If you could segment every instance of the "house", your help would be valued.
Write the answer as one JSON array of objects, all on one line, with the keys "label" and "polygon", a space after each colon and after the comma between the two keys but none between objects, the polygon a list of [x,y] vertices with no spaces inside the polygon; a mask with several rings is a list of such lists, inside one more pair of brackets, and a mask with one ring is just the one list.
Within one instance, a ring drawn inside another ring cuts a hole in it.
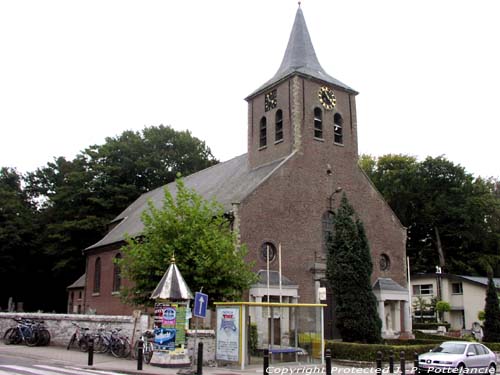
[{"label": "house", "polygon": [[85,282],[86,278],[85,274],[81,275],[76,281],[67,287],[68,295],[68,301],[67,314],[81,314],[85,313],[84,304]]},{"label": "house", "polygon": [[[479,321],[478,316],[479,311],[484,311],[488,278],[484,277],[469,276],[440,273],[428,273],[411,275],[412,298],[414,309],[412,310],[414,319],[418,319],[421,313],[418,311],[418,302],[419,297],[429,303],[434,299],[437,301],[441,300],[450,303],[451,307],[450,311],[444,313],[443,319],[450,323],[450,330],[471,329],[473,323]],[[495,287],[500,290],[500,278],[494,278]],[[426,313],[430,317],[435,316],[432,310]],[[422,315],[427,315],[423,311]]]},{"label": "house", "polygon": [[[247,153],[183,178],[186,186],[194,189],[205,198],[218,200],[230,215],[241,242],[249,248],[248,260],[255,262],[255,272],[266,269],[268,262],[273,276],[278,270],[278,246],[282,248],[282,272],[287,281],[286,293],[282,295],[282,302],[316,303],[323,301],[329,305],[325,310],[325,337],[330,338],[335,336],[332,298],[325,275],[326,263],[326,238],[332,231],[333,214],[340,201],[340,193],[345,194],[365,226],[374,266],[372,280],[379,303],[379,313],[384,325],[383,332],[392,335],[411,330],[410,310],[406,274],[406,230],[371,182],[358,165],[358,144],[355,90],[326,73],[318,61],[302,12],[299,6],[281,65],[275,75],[248,96],[248,148]],[[149,200],[159,207],[164,196],[162,187],[141,196],[114,219],[110,230],[101,240],[84,251],[87,260],[85,309],[93,309],[99,314],[122,314],[131,312],[133,307],[122,304],[119,297],[120,283],[119,270],[113,260],[121,255],[120,250],[126,235],[139,235],[143,227],[140,216]],[[247,292],[249,302],[276,300],[281,293],[275,276],[268,282],[260,272],[260,281]],[[175,195],[175,184],[168,184],[167,188]],[[338,58],[346,58],[339,50]],[[221,104],[215,100],[213,105]]]}]

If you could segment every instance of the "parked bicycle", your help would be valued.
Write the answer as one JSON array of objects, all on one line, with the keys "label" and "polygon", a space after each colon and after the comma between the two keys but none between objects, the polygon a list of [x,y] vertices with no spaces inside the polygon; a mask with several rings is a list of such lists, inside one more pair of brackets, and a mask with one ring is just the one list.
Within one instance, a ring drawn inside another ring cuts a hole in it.
[{"label": "parked bicycle", "polygon": [[71,323],[76,327],[76,329],[74,333],[73,333],[67,346],[67,350],[70,350],[71,347],[76,344],[80,350],[84,352],[88,351],[90,336],[88,327],[82,327],[78,324],[74,322]]},{"label": "parked bicycle", "polygon": [[147,330],[141,334],[140,338],[134,343],[134,347],[132,351],[132,358],[137,359],[139,351],[139,341],[143,341],[144,345],[143,346],[143,361],[148,364],[149,364],[153,355],[154,347],[154,334],[151,330]]},{"label": "parked bicycle", "polygon": [[4,335],[4,341],[6,345],[24,343],[29,346],[35,346],[48,345],[50,342],[50,334],[43,322],[25,318],[13,318],[13,320],[17,322],[17,325],[8,329]]}]

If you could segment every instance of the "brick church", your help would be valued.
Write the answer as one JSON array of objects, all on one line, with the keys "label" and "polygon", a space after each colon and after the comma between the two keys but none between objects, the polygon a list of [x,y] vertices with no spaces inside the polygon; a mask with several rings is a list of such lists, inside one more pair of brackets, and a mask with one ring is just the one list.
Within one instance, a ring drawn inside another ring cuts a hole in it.
[{"label": "brick church", "polygon": [[[374,268],[372,276],[373,289],[379,303],[379,314],[383,324],[383,335],[392,336],[411,331],[406,274],[406,231],[391,209],[358,165],[358,152],[355,90],[326,73],[318,61],[302,12],[299,6],[281,65],[274,76],[248,96],[248,150],[245,154],[185,177],[185,184],[206,198],[214,198],[222,204],[232,219],[241,243],[247,244],[249,261],[254,261],[261,280],[246,293],[251,302],[267,301],[268,289],[271,302],[281,293],[283,302],[315,303],[324,302],[330,304],[325,310],[325,338],[335,336],[330,293],[321,293],[325,286],[326,250],[325,237],[331,229],[333,212],[339,204],[341,194],[345,194],[364,224],[371,249]],[[142,230],[141,212],[147,208],[146,201],[151,200],[160,207],[164,195],[162,187],[142,195],[113,220],[110,231],[97,243],[84,250],[87,261],[84,306],[85,311],[92,310],[99,314],[130,314],[134,307],[122,304],[119,297],[120,275],[112,259],[119,257],[125,234],[138,235]],[[278,291],[278,247],[280,243],[282,251],[282,289]],[[268,257],[271,273],[266,271]]]}]

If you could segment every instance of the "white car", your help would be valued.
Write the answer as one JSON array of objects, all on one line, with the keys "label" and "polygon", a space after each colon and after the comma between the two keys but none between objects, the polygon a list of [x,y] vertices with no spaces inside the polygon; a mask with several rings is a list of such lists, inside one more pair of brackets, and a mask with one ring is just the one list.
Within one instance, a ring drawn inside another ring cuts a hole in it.
[{"label": "white car", "polygon": [[446,373],[493,374],[496,372],[496,354],[492,352],[489,348],[477,342],[461,341],[448,341],[441,344],[429,352],[422,354],[418,357],[418,372]]}]

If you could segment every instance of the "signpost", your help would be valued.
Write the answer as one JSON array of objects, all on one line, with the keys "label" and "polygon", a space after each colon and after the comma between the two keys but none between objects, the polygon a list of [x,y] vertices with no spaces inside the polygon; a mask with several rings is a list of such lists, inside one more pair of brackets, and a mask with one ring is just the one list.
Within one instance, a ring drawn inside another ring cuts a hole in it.
[{"label": "signpost", "polygon": [[[203,293],[201,291],[195,293],[193,312],[193,316],[200,318],[206,318],[208,301],[208,295]],[[195,329],[195,337],[193,350],[192,367],[195,359],[195,353],[197,342],[198,320],[196,320]]]}]

